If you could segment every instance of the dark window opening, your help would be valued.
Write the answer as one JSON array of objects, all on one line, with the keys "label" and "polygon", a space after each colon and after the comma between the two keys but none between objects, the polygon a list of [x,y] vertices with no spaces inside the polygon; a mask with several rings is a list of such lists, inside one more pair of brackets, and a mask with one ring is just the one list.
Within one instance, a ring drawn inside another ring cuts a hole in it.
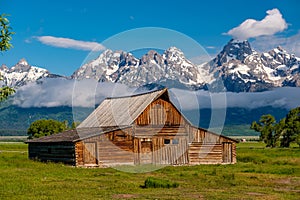
[{"label": "dark window opening", "polygon": [[164,144],[170,144],[171,140],[170,142],[170,139],[164,139]]}]

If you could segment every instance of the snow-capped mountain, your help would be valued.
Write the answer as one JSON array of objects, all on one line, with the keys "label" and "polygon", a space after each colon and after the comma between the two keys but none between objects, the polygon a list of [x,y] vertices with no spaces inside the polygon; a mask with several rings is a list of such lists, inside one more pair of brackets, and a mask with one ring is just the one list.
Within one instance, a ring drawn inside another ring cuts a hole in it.
[{"label": "snow-capped mountain", "polygon": [[274,87],[291,86],[297,87],[300,86],[299,76],[300,72],[300,59],[291,54],[287,53],[282,47],[278,47],[268,52],[263,53],[259,53],[252,49],[248,41],[243,41],[231,40],[213,60],[206,64],[210,67],[210,71],[216,80],[222,80],[227,91],[240,92],[244,91],[247,92],[267,90]]},{"label": "snow-capped mountain", "polygon": [[[139,60],[135,58],[132,54],[125,52],[121,51],[117,51],[113,52],[113,51],[108,49],[99,55],[99,57],[84,65],[74,72],[72,76],[70,76],[74,79],[87,79],[92,78],[101,81],[105,81],[116,82],[121,75],[126,71],[131,70],[139,63]],[[118,70],[119,74],[115,74]]]},{"label": "snow-capped mountain", "polygon": [[205,80],[208,76],[208,71],[206,73],[197,66],[187,59],[185,57],[182,51],[174,47],[169,47],[162,55],[155,51],[151,50],[139,59],[135,58],[132,54],[122,51],[116,51],[106,50],[97,58],[79,68],[71,77],[76,79],[93,78],[99,81],[108,81],[118,83],[123,83],[135,87],[142,86],[147,84],[164,83],[168,84],[172,83],[172,84],[195,88],[201,88],[205,84]]},{"label": "snow-capped mountain", "polygon": [[[216,57],[209,62],[197,65],[188,60],[180,49],[172,46],[161,54],[153,50],[151,50],[140,58],[136,58],[130,53],[119,50],[117,51],[107,50],[103,52],[95,59],[82,66],[71,75],[70,79],[95,79],[100,82],[109,82],[125,84],[129,86],[136,87],[146,86],[150,88],[163,86],[172,87],[186,87],[194,90],[201,89],[208,89],[214,91],[251,92],[268,90],[277,87],[289,86],[294,87],[300,87],[300,59],[284,50],[281,46],[264,53],[260,53],[252,49],[250,43],[246,41],[230,40]],[[41,82],[42,78],[55,78],[63,76],[54,75],[45,69],[39,68],[30,65],[23,59],[10,69],[3,65],[0,69],[0,72],[3,78],[2,85],[14,87],[19,87],[28,83],[37,81]]]},{"label": "snow-capped mountain", "polygon": [[46,77],[53,78],[59,77],[58,75],[54,75],[49,72],[48,70],[41,68],[29,65],[27,61],[25,59],[21,59],[18,63],[9,69],[6,65],[2,65],[0,68],[0,73],[2,77],[2,79],[0,82],[0,86],[19,87],[25,85],[30,82],[36,82],[36,81]]}]

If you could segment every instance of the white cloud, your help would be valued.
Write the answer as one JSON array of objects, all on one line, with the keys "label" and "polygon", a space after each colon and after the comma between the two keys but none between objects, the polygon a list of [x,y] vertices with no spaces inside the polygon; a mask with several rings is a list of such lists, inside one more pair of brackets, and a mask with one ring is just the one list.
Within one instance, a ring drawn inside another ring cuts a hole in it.
[{"label": "white cloud", "polygon": [[125,85],[110,83],[99,83],[93,79],[88,79],[79,81],[75,80],[65,79],[46,79],[48,78],[42,80],[42,83],[30,83],[18,89],[16,93],[13,98],[13,104],[22,107],[26,108],[31,107],[49,107],[66,106],[73,107],[71,106],[80,107],[95,107],[96,104],[98,104],[106,97],[127,95],[135,93],[135,88],[129,88]]},{"label": "white cloud", "polygon": [[[123,84],[107,83],[98,83],[96,80],[90,79],[80,81],[65,79],[44,79],[42,84],[32,83],[19,88],[14,96],[14,104],[23,107],[44,107],[67,106],[93,107],[101,102],[105,97],[129,95],[142,91],[135,88],[130,88]],[[197,91],[190,91],[178,89],[170,89],[171,96],[173,97],[178,104],[180,109],[186,110],[190,110],[202,108],[221,108],[232,107],[255,108],[266,106],[281,107],[288,108],[288,109],[300,106],[300,88],[295,88],[285,87],[283,88],[278,88],[271,91],[247,93],[235,93],[231,92],[221,93],[209,93],[211,92],[201,90]]]},{"label": "white cloud", "polygon": [[292,87],[285,87],[281,88],[277,88],[271,91],[260,92],[236,93],[231,92],[221,93],[209,93],[211,92],[201,90],[197,91],[189,91],[177,89],[171,89],[172,93],[174,93],[177,101],[180,106],[183,110],[192,110],[201,108],[217,108],[217,109],[230,107],[234,107],[247,108],[252,109],[266,106],[279,107],[290,109],[300,106],[300,101],[299,103],[300,95],[300,88],[298,87],[290,88]]},{"label": "white cloud", "polygon": [[264,36],[256,38],[255,39],[252,43],[251,41],[251,43],[254,48],[255,49],[259,51],[264,52],[268,51],[278,46],[282,46],[287,52],[292,53],[299,57],[300,57],[300,31],[298,31],[298,33],[289,37],[271,36]]},{"label": "white cloud", "polygon": [[266,12],[267,14],[264,19],[260,20],[260,21],[252,19],[248,19],[246,20],[237,27],[234,28],[228,31],[227,34],[232,36],[237,39],[244,40],[251,38],[259,37],[260,36],[273,35],[276,33],[281,32],[286,29],[288,25],[279,10],[275,8],[276,9],[269,10]]},{"label": "white cloud", "polygon": [[107,49],[101,44],[96,42],[91,42],[76,40],[68,38],[57,37],[49,36],[39,36],[34,38],[38,39],[37,40],[44,44],[51,46],[63,48],[76,49],[80,50],[99,51]]}]

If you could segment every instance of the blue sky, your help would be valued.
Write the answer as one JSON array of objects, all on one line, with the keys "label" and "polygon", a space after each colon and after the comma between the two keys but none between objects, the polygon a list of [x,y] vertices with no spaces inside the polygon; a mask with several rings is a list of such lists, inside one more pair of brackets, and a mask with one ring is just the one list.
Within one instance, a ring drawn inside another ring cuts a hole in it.
[{"label": "blue sky", "polygon": [[[5,64],[10,67],[17,63],[21,58],[25,58],[30,64],[45,68],[53,73],[70,76],[80,66],[90,52],[92,47],[98,46],[100,50],[111,47],[104,46],[102,42],[115,35],[128,30],[145,27],[157,27],[175,31],[184,34],[203,46],[210,55],[215,55],[233,37],[241,39],[249,39],[257,50],[269,50],[279,45],[283,46],[290,52],[300,56],[300,2],[296,0],[285,1],[281,0],[263,1],[259,0],[243,1],[197,1],[193,0],[175,1],[159,1],[155,0],[149,1],[117,1],[76,1],[60,0],[62,1],[35,0],[1,0],[0,5],[0,12],[10,14],[9,19],[15,33],[12,41],[14,48],[0,55],[0,64]],[[139,38],[130,37],[126,43],[136,43]],[[118,48],[126,49],[125,45]]]}]

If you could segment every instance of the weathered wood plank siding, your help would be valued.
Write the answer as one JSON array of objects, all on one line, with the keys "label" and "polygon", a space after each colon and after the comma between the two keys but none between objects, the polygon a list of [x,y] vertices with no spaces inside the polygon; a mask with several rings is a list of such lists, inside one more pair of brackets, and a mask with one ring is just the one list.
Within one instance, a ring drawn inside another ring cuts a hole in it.
[{"label": "weathered wood plank siding", "polygon": [[41,161],[45,161],[60,162],[68,164],[75,165],[75,147],[73,143],[29,143],[29,158],[32,159],[37,159]]},{"label": "weathered wood plank siding", "polygon": [[[187,152],[188,148],[188,131],[185,120],[175,107],[169,102],[160,98],[151,103],[142,113],[135,121],[134,132],[135,139],[134,144],[135,160],[135,164],[143,164],[147,163],[158,164],[168,164],[179,165],[188,163],[188,156]],[[169,140],[170,144],[165,144],[165,140]],[[172,141],[177,141],[173,145]],[[149,152],[149,148],[151,148],[151,152]]]},{"label": "weathered wood plank siding", "polygon": [[[86,139],[79,143],[77,143],[78,148],[77,163],[80,166],[89,166],[93,165],[104,166],[127,165],[133,165],[134,161],[133,146],[133,140],[131,127],[130,129],[120,130],[111,132]],[[94,163],[91,162],[92,158],[96,158]],[[93,146],[90,144],[94,144],[94,150],[90,149]]]},{"label": "weathered wood plank siding", "polygon": [[81,141],[77,142],[75,144],[75,149],[76,155],[75,153],[76,161],[76,166],[83,166],[84,164],[83,149],[83,142]]},{"label": "weathered wood plank siding", "polygon": [[221,164],[222,162],[222,145],[220,144],[210,144],[196,143],[197,142],[190,144],[189,149],[189,162],[191,165],[206,164]]},{"label": "weathered wood plank siding", "polygon": [[219,135],[200,128],[192,127],[192,125],[189,129],[189,150],[188,155],[189,159],[189,163],[193,165],[198,164],[220,164],[222,163],[227,164],[236,163],[236,152],[235,142],[234,142],[228,138]]},{"label": "weathered wood plank siding", "polygon": [[135,121],[136,125],[144,126],[147,125],[171,125],[169,126],[176,125],[183,125],[185,124],[185,120],[182,116],[171,103],[162,99],[157,99],[148,106]]},{"label": "weathered wood plank siding", "polygon": [[233,157],[232,162],[234,165],[237,161],[236,156],[236,143],[232,143],[232,153]]},{"label": "weathered wood plank siding", "polygon": [[[156,164],[181,165],[188,164],[188,159],[187,154],[188,146],[187,139],[184,137],[154,137],[153,140],[153,163]],[[170,140],[170,144],[164,144],[164,139]],[[172,141],[175,141],[176,139],[176,144],[172,144]]]},{"label": "weathered wood plank siding", "polygon": [[196,128],[191,126],[190,129],[190,133],[189,140],[191,143],[194,142],[200,142],[205,144],[214,143],[220,143],[220,135],[219,135],[209,132],[206,130],[200,128]]},{"label": "weathered wood plank siding", "polygon": [[[147,141],[151,143],[152,159],[150,163],[148,160],[148,163],[157,164],[163,164],[182,165],[188,163],[188,156],[187,152],[188,148],[188,134],[185,126],[168,126],[166,127],[150,125],[148,126],[135,126],[135,148],[134,152],[140,152],[140,155],[136,155],[135,162],[137,164],[144,164],[143,157],[147,154],[149,157],[149,152],[145,152],[143,148],[142,143]],[[165,140],[168,140],[169,144],[165,144]]]}]

